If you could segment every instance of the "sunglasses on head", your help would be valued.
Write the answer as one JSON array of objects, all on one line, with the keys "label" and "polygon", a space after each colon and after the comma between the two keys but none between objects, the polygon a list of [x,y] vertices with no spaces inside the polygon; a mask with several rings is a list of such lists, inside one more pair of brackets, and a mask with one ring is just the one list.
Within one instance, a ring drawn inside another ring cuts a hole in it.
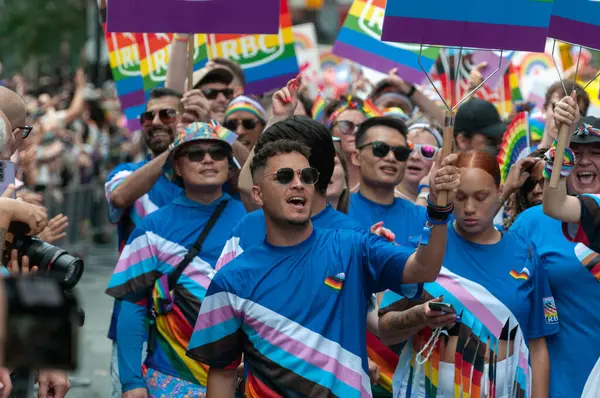
[{"label": "sunglasses on head", "polygon": [[143,126],[147,127],[151,126],[155,117],[158,111],[159,120],[160,118],[161,123],[165,124],[169,124],[175,122],[177,114],[177,110],[170,108],[167,108],[158,110],[151,111],[147,111],[143,112],[140,116],[140,122]]},{"label": "sunglasses on head", "polygon": [[431,145],[421,144],[411,144],[412,150],[413,152],[417,152],[423,159],[428,160],[434,160],[436,155],[439,150],[440,149],[436,147]]},{"label": "sunglasses on head", "polygon": [[24,125],[26,126],[17,127],[15,128],[20,130],[23,139],[27,138],[30,134],[33,128],[33,127],[29,125]]},{"label": "sunglasses on head", "polygon": [[308,185],[314,185],[318,181],[319,177],[319,172],[313,168],[309,167],[301,169],[297,172],[291,168],[280,168],[274,173],[264,176],[263,179],[273,175],[275,176],[275,180],[280,184],[285,185],[290,184],[293,180],[295,175],[298,174],[302,183]]},{"label": "sunglasses on head", "polygon": [[226,89],[203,89],[201,90],[205,97],[210,100],[213,100],[217,98],[219,94],[223,94],[223,95],[227,100],[231,100],[233,96],[233,89],[229,88],[224,88]]},{"label": "sunglasses on head", "polygon": [[357,148],[357,149],[361,150],[368,146],[371,146],[373,155],[379,158],[384,158],[392,150],[397,161],[406,161],[410,155],[412,151],[410,147],[404,146],[391,146],[385,142],[377,141],[373,141],[373,142],[365,144]]},{"label": "sunglasses on head", "polygon": [[342,134],[345,135],[351,135],[356,133],[360,124],[355,124],[354,122],[346,120],[341,120],[343,121],[336,121],[332,126],[332,130],[336,125]]},{"label": "sunglasses on head", "polygon": [[250,130],[254,129],[257,125],[258,121],[255,119],[243,119],[239,120],[231,119],[230,120],[226,120],[223,124],[223,126],[229,130],[234,131],[236,131],[240,123],[245,130]]},{"label": "sunglasses on head", "polygon": [[197,147],[190,148],[182,151],[177,154],[176,158],[180,158],[185,156],[192,162],[202,162],[207,154],[215,161],[220,161],[226,159],[230,153],[230,151],[223,147],[219,145],[215,145],[207,148]]}]

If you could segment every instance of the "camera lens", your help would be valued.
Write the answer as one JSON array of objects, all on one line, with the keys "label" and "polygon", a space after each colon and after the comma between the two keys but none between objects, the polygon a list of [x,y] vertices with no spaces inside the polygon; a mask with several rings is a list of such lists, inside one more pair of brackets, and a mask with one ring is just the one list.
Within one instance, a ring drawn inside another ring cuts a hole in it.
[{"label": "camera lens", "polygon": [[38,265],[40,271],[47,271],[48,275],[57,280],[62,285],[65,290],[70,290],[78,283],[82,275],[84,268],[83,260],[73,256],[64,250],[44,242],[35,238],[24,238],[21,246],[19,250],[22,254],[28,256],[32,265]]}]

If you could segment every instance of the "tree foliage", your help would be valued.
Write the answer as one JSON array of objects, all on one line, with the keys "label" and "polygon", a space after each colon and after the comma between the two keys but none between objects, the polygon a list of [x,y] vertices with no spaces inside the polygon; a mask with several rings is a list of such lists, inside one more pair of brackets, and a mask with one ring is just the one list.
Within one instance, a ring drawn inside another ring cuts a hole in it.
[{"label": "tree foliage", "polygon": [[13,64],[18,67],[22,67],[33,57],[39,57],[51,60],[59,55],[61,42],[68,41],[71,46],[71,51],[78,51],[86,40],[86,12],[85,7],[89,3],[85,0],[0,0],[0,61],[10,58]]}]

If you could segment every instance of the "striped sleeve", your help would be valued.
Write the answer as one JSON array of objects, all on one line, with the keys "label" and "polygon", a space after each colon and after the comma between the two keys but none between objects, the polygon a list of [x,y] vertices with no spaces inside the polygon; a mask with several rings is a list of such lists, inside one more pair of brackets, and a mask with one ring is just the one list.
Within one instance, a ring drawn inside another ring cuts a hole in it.
[{"label": "striped sleeve", "polygon": [[131,173],[132,175],[132,170],[126,169],[123,165],[114,169],[109,176],[105,184],[105,196],[108,204],[109,210],[109,219],[111,223],[115,224],[119,222],[123,214],[126,209],[120,209],[113,206],[111,199],[111,195],[115,188],[127,178]]},{"label": "striped sleeve", "polygon": [[579,223],[563,223],[563,231],[567,239],[573,242],[582,243],[594,251],[600,252],[600,195],[594,195],[584,194],[579,197],[581,208],[581,214]]},{"label": "striped sleeve", "polygon": [[150,232],[138,227],[132,233],[127,244],[122,251],[108,286],[107,294],[118,299],[125,299],[129,301],[138,301],[143,298],[147,297],[154,283],[161,274],[157,267],[157,250],[154,242],[154,235]]},{"label": "striped sleeve", "polygon": [[235,294],[225,289],[226,283],[223,277],[224,273],[217,273],[211,283],[206,296],[203,301],[200,311],[187,351],[188,356],[209,366],[222,369],[235,369],[240,364],[243,350],[244,334],[241,328],[243,319],[242,310],[239,304],[242,300],[236,300]]},{"label": "striped sleeve", "polygon": [[226,243],[218,260],[215,268],[217,271],[219,270],[228,263],[244,252],[244,251],[240,245],[240,237],[232,236]]}]

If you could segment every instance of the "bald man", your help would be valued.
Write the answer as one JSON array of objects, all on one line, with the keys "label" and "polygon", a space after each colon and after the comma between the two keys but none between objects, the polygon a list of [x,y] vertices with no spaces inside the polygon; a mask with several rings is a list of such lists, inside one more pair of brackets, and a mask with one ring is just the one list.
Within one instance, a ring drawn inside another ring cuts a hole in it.
[{"label": "bald man", "polygon": [[27,114],[26,105],[23,99],[15,92],[5,87],[0,87],[0,111],[5,115],[8,120],[10,128],[7,130],[7,134],[0,137],[0,150],[1,154],[0,158],[3,160],[8,160],[17,149],[22,139],[21,128],[25,126]]},{"label": "bald man", "polygon": [[12,129],[11,124],[9,120],[5,114],[1,111],[0,112],[0,142],[5,142],[6,138],[9,133],[12,134]]}]

